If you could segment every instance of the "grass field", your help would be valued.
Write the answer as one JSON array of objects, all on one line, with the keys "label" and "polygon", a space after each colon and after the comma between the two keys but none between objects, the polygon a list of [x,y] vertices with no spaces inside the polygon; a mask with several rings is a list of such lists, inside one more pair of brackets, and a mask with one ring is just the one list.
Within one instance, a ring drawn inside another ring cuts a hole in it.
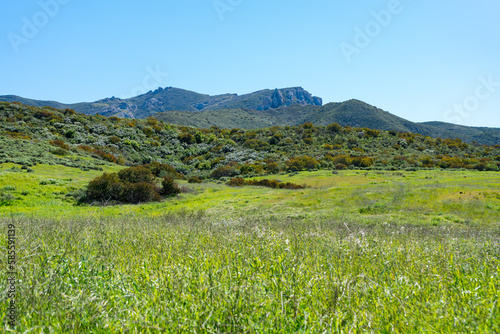
[{"label": "grass field", "polygon": [[[152,204],[115,206],[79,206],[66,194],[81,188],[100,172],[53,166],[37,165],[30,174],[11,163],[0,166],[1,218],[0,246],[6,249],[8,224],[15,225],[17,254],[16,279],[17,327],[11,330],[3,320],[2,330],[23,333],[97,333],[114,332],[133,333],[188,332],[192,333],[359,332],[495,333],[500,331],[500,177],[494,172],[450,171],[387,172],[341,171],[338,175],[327,171],[305,172],[294,175],[277,175],[272,178],[308,185],[304,190],[280,190],[253,187],[233,188],[217,183],[190,184],[179,182],[188,190],[175,198]],[[0,307],[0,318],[5,319],[8,300],[3,292]],[[7,290],[7,271],[0,270],[0,290]],[[1,267],[6,267],[7,251],[0,252]]]}]

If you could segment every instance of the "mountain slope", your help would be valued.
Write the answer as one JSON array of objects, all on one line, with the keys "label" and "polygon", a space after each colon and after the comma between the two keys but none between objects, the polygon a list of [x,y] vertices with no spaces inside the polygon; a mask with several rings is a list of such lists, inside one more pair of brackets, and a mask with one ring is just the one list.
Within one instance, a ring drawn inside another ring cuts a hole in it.
[{"label": "mountain slope", "polygon": [[88,103],[66,104],[53,101],[41,101],[29,99],[12,95],[0,96],[0,101],[7,102],[18,102],[28,105],[41,107],[48,106],[60,109],[72,109],[77,112],[91,115],[98,114],[109,117],[113,116],[129,118],[145,118],[159,112],[172,111],[188,111],[195,112],[211,110],[244,108],[265,111],[283,106],[296,105],[306,106],[311,105],[322,105],[322,99],[314,96],[302,88],[298,87],[270,90],[263,90],[243,95],[227,94],[213,96],[171,87],[158,89],[129,99],[121,99],[114,97],[104,99]]},{"label": "mountain slope", "polygon": [[303,106],[291,105],[265,111],[261,111],[246,109],[227,109],[214,111],[210,110],[195,113],[183,111],[177,111],[158,113],[153,116],[168,123],[205,128],[216,126],[223,128],[236,128],[251,129],[275,126],[291,126],[298,125],[308,122],[318,125],[327,125],[333,123],[337,123],[343,126],[360,127],[387,131],[391,130],[421,134],[425,136],[447,138],[459,138],[469,143],[475,141],[481,144],[491,145],[500,144],[500,129],[494,128],[483,128],[465,127],[451,124],[435,122],[421,123],[412,122],[358,100],[351,100],[340,103],[329,103],[323,106]]},{"label": "mountain slope", "polygon": [[228,94],[213,96],[167,86],[126,100],[112,97],[89,103],[65,104],[53,101],[38,101],[10,95],[0,97],[0,101],[17,102],[34,106],[48,106],[60,109],[72,109],[80,113],[92,115],[115,116],[126,118],[146,118],[152,116],[169,123],[202,128],[212,127],[252,129],[276,126],[292,126],[308,122],[318,125],[327,125],[333,123],[338,123],[343,126],[360,127],[382,130],[417,133],[428,136],[446,138],[459,138],[464,141],[490,145],[500,144],[500,129],[490,128],[468,127],[438,122],[415,123],[402,118],[358,100],[351,100],[340,103],[329,103],[323,106],[321,99],[312,95],[300,87],[270,90],[263,90],[244,95]]}]

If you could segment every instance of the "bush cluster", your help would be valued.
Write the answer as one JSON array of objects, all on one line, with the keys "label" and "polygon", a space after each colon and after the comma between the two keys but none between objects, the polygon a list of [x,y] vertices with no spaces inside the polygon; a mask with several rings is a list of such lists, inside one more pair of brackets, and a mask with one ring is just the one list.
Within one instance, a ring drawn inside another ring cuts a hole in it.
[{"label": "bush cluster", "polygon": [[276,189],[304,189],[305,187],[304,185],[300,185],[288,182],[281,182],[277,180],[261,179],[263,180],[245,180],[242,178],[233,178],[227,182],[227,185],[232,186],[237,186],[239,187],[247,185],[250,186],[258,186],[271,188]]},{"label": "bush cluster", "polygon": [[86,201],[110,202],[133,203],[131,204],[143,203],[161,200],[161,196],[174,196],[180,193],[180,189],[170,177],[163,177],[161,189],[156,186],[156,177],[147,166],[139,166],[125,169],[117,173],[105,173],[95,178],[89,182],[86,192]]}]

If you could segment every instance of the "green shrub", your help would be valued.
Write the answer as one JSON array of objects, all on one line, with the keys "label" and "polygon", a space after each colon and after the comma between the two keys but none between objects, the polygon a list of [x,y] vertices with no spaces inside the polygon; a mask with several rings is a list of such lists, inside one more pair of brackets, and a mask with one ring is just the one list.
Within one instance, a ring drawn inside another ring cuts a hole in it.
[{"label": "green shrub", "polygon": [[0,206],[10,206],[15,199],[15,197],[11,194],[2,192],[1,194],[0,192]]},{"label": "green shrub", "polygon": [[143,167],[150,169],[153,175],[157,177],[161,177],[162,178],[166,176],[175,179],[183,179],[184,177],[183,175],[178,172],[171,166],[167,164],[155,162],[152,162],[147,164],[143,165]]},{"label": "green shrub", "polygon": [[175,183],[173,179],[168,177],[164,177],[162,181],[162,184],[161,195],[168,197],[175,196],[181,192],[181,191],[177,184]]},{"label": "green shrub", "polygon": [[92,201],[93,200],[105,202],[105,201],[116,200],[118,201],[122,199],[124,188],[123,184],[116,173],[105,173],[102,175],[97,177],[90,181],[87,190],[86,194],[88,200]]},{"label": "green shrub", "polygon": [[61,148],[65,150],[69,150],[69,145],[60,140],[56,139],[49,142],[52,146],[55,146]]},{"label": "green shrub", "polygon": [[342,130],[342,126],[337,123],[332,123],[327,126],[327,130],[332,133],[338,133]]},{"label": "green shrub", "polygon": [[51,153],[58,156],[66,156],[70,153],[68,151],[62,148],[57,148],[53,150],[52,149]]},{"label": "green shrub", "polygon": [[239,178],[234,178],[227,182],[227,185],[230,186],[237,187],[235,186],[240,187],[245,185],[245,180],[243,178],[237,177]]},{"label": "green shrub", "polygon": [[215,179],[219,179],[223,177],[233,177],[239,174],[238,173],[234,167],[232,167],[229,165],[226,166],[217,168],[217,169],[213,171],[210,175],[210,177]]},{"label": "green shrub", "polygon": [[336,170],[345,170],[349,167],[347,165],[340,163],[335,165]]},{"label": "green shrub", "polygon": [[122,170],[118,172],[118,177],[122,183],[127,183],[154,183],[155,177],[152,173],[151,170],[143,166],[136,167],[132,167]]},{"label": "green shrub", "polygon": [[123,186],[123,190],[122,194],[121,199],[124,202],[135,204],[140,203],[145,203],[155,201],[160,201],[161,198],[154,185],[150,183],[144,182],[140,182],[136,183],[125,183]]},{"label": "green shrub", "polygon": [[183,133],[185,134],[181,134],[178,138],[181,143],[185,143],[190,145],[196,143],[196,138],[192,135],[188,133]]},{"label": "green shrub", "polygon": [[203,182],[199,177],[193,176],[194,177],[190,177],[188,180],[188,183],[198,183],[198,184]]}]

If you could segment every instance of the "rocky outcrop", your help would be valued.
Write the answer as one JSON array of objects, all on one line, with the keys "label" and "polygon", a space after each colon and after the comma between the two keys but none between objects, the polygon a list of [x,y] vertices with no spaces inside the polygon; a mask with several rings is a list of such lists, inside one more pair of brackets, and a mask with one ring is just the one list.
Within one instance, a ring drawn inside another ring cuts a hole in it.
[{"label": "rocky outcrop", "polygon": [[284,103],[284,99],[282,93],[277,89],[276,88],[271,98],[272,99],[271,108],[277,108],[283,105]]},{"label": "rocky outcrop", "polygon": [[274,109],[285,105],[287,106],[299,104],[304,106],[309,105],[323,106],[323,102],[321,98],[313,96],[302,88],[300,86],[295,88],[289,88],[280,90],[275,88],[271,96],[263,97],[261,104],[257,108],[257,110],[267,110]]},{"label": "rocky outcrop", "polygon": [[323,101],[322,98],[315,96],[313,96],[313,104],[317,106],[321,106],[323,105]]},{"label": "rocky outcrop", "polygon": [[151,98],[151,99],[146,100],[141,107],[142,109],[149,110],[161,110],[163,103],[159,100],[155,98]]},{"label": "rocky outcrop", "polygon": [[272,101],[273,100],[269,97],[265,97],[263,100],[261,110],[267,110],[271,109]]}]

